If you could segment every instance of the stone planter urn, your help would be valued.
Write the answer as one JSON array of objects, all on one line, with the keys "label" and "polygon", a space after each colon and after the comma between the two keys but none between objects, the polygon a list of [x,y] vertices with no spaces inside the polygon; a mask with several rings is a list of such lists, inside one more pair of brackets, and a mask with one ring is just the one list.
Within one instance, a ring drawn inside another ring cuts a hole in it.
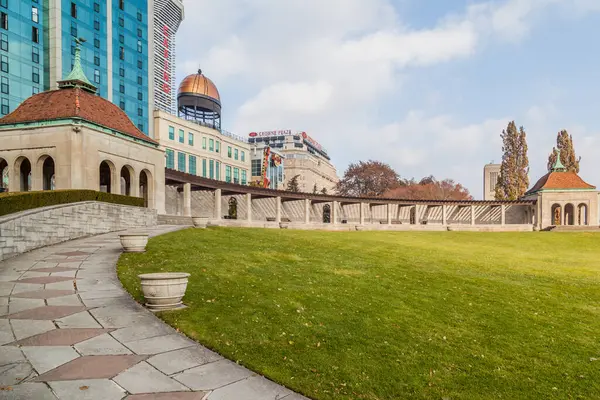
[{"label": "stone planter urn", "polygon": [[148,234],[144,233],[128,233],[119,235],[121,244],[123,248],[124,252],[129,252],[138,253],[145,252],[148,241]]},{"label": "stone planter urn", "polygon": [[208,224],[208,217],[192,217],[192,219],[193,223],[196,228],[206,228]]},{"label": "stone planter urn", "polygon": [[142,291],[146,301],[145,306],[152,311],[159,311],[183,308],[182,299],[185,294],[190,273],[158,273],[142,274],[138,276],[141,281]]},{"label": "stone planter urn", "polygon": [[365,227],[361,225],[356,225],[355,228],[356,231],[364,231]]},{"label": "stone planter urn", "polygon": [[279,225],[281,229],[288,229],[289,227],[289,223],[285,222],[280,222]]}]

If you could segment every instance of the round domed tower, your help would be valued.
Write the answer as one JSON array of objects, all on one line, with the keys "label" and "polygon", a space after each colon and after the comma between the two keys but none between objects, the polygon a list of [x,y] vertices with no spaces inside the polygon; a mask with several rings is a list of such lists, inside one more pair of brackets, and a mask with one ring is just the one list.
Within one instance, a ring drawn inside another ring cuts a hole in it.
[{"label": "round domed tower", "polygon": [[183,79],[179,87],[177,96],[179,117],[207,126],[220,130],[221,122],[221,105],[219,93],[215,85],[210,79],[203,75],[200,69],[198,73],[190,75]]}]

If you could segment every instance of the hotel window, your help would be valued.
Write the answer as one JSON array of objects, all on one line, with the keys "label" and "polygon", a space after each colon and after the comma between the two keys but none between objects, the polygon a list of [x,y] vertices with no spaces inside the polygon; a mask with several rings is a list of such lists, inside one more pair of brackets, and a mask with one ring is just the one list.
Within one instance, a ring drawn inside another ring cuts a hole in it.
[{"label": "hotel window", "polygon": [[142,14],[139,10],[137,13],[137,20],[141,22],[143,17],[142,18]]},{"label": "hotel window", "polygon": [[143,99],[143,93],[139,91],[138,92],[138,100],[142,101]]},{"label": "hotel window", "polygon": [[99,38],[95,37],[94,40],[94,47],[96,48],[100,48],[100,42]]},{"label": "hotel window", "polygon": [[125,77],[125,70],[124,66],[121,65],[119,69],[119,76],[121,77]]},{"label": "hotel window", "polygon": [[125,100],[121,99],[119,105],[122,110],[125,111],[126,106],[125,104]]},{"label": "hotel window", "polygon": [[188,133],[188,144],[191,146],[195,145],[194,144],[194,135],[192,133]]},{"label": "hotel window", "polygon": [[170,169],[174,169],[174,151],[170,149],[166,149],[166,168]]},{"label": "hotel window", "polygon": [[143,116],[143,109],[138,107],[138,116]]},{"label": "hotel window", "polygon": [[98,13],[100,12],[100,4],[96,2],[94,4],[94,11]]},{"label": "hotel window", "polygon": [[141,38],[143,34],[142,30],[139,28],[137,30],[137,36]]},{"label": "hotel window", "polygon": [[243,151],[241,151],[241,161],[244,162],[245,162],[245,152]]},{"label": "hotel window", "polygon": [[8,30],[8,16],[6,13],[2,12],[0,12],[0,27],[3,29]]},{"label": "hotel window", "polygon": [[214,151],[214,141],[213,139],[209,139],[209,151]]},{"label": "hotel window", "polygon": [[119,18],[119,25],[120,27],[124,27],[124,19],[121,15]]},{"label": "hotel window", "polygon": [[174,140],[175,136],[175,128],[173,126],[169,126],[169,138],[170,140]]},{"label": "hotel window", "polygon": [[125,93],[125,86],[123,81],[121,81],[119,85],[119,92],[123,94]]},{"label": "hotel window", "polygon": [[181,172],[186,172],[186,154],[184,153],[178,152],[178,166],[177,170]]},{"label": "hotel window", "polygon": [[225,167],[225,180],[227,183],[231,183],[231,166],[226,165],[228,166]]},{"label": "hotel window", "polygon": [[214,160],[210,160],[209,163],[209,175],[210,179],[214,179]]},{"label": "hotel window", "polygon": [[197,174],[196,167],[196,156],[190,155],[189,156],[189,173],[193,175],[195,175]]},{"label": "hotel window", "polygon": [[144,131],[144,123],[140,121],[137,126],[140,131]]},{"label": "hotel window", "polygon": [[39,69],[35,67],[33,67],[32,72],[32,81],[36,83],[39,83],[40,79],[39,74]]},{"label": "hotel window", "polygon": [[231,146],[228,146],[228,157],[231,158],[232,156],[232,150]]},{"label": "hotel window", "polygon": [[124,44],[124,36],[123,34],[119,34],[119,43]]},{"label": "hotel window", "polygon": [[233,183],[238,184],[239,184],[239,168],[234,168],[234,176]]},{"label": "hotel window", "polygon": [[5,94],[9,94],[9,85],[8,78],[6,77],[1,77],[1,81],[0,88],[1,93]]},{"label": "hotel window", "polygon": [[246,185],[247,183],[247,172],[246,170],[242,170],[241,177],[241,183],[242,185]]},{"label": "hotel window", "polygon": [[184,130],[180,129],[179,132],[179,141],[180,143],[184,143],[184,139],[185,135]]},{"label": "hotel window", "polygon": [[119,0],[119,8],[120,10],[124,10],[124,0]]},{"label": "hotel window", "polygon": [[138,69],[142,69],[143,67],[143,62],[142,60],[138,60],[137,63],[137,65]]},{"label": "hotel window", "polygon": [[8,57],[6,56],[1,56],[0,59],[0,69],[2,72],[9,73],[9,68]]},{"label": "hotel window", "polygon": [[124,54],[125,56],[124,47],[120,46],[119,51],[119,58],[122,60],[124,60]]},{"label": "hotel window", "polygon": [[98,84],[100,84],[100,71],[96,69],[95,71],[94,69],[94,82]]},{"label": "hotel window", "polygon": [[138,85],[142,85],[143,84],[143,80],[142,76],[138,75],[137,80]]},{"label": "hotel window", "polygon": [[9,104],[8,99],[2,98],[1,101],[1,112],[4,116],[5,115],[9,114]]},{"label": "hotel window", "polygon": [[0,49],[4,51],[9,51],[8,38],[6,34],[0,34]]},{"label": "hotel window", "polygon": [[39,21],[39,17],[38,8],[36,7],[32,7],[32,12],[31,17],[33,22],[38,23]]},{"label": "hotel window", "polygon": [[137,50],[140,54],[142,51],[142,44],[141,40],[138,40],[137,43]]},{"label": "hotel window", "polygon": [[202,177],[206,178],[207,174],[207,170],[206,159],[203,159],[202,162]]},{"label": "hotel window", "polygon": [[78,31],[76,22],[72,21],[71,23],[71,27],[70,32],[71,32],[71,36],[77,37],[78,35]]},{"label": "hotel window", "polygon": [[207,142],[206,137],[203,137],[202,140],[202,149],[206,150],[207,146]]},{"label": "hotel window", "polygon": [[216,141],[215,151],[218,153],[220,152],[220,141]]},{"label": "hotel window", "polygon": [[39,63],[39,50],[36,46],[32,47],[32,61],[35,63]]},{"label": "hotel window", "polygon": [[251,160],[251,172],[252,176],[261,176],[262,165],[261,164],[262,161],[259,159],[257,160]]},{"label": "hotel window", "polygon": [[95,51],[97,52],[94,52],[94,65],[99,66],[100,66],[100,57],[99,52]]},{"label": "hotel window", "polygon": [[234,159],[237,160],[238,160],[238,149],[235,149],[234,152]]},{"label": "hotel window", "polygon": [[94,24],[94,29],[98,31],[100,30],[100,21],[98,17],[95,17]]},{"label": "hotel window", "polygon": [[39,88],[34,86],[32,89],[32,95],[38,94],[39,92]]},{"label": "hotel window", "polygon": [[39,29],[36,27],[32,27],[32,36],[31,40],[35,43],[39,43]]},{"label": "hotel window", "polygon": [[77,18],[77,7],[75,3],[73,1],[71,4],[71,15],[73,18]]},{"label": "hotel window", "polygon": [[217,161],[216,160],[215,167],[216,171],[215,178],[216,180],[220,180],[220,173],[221,163]]}]

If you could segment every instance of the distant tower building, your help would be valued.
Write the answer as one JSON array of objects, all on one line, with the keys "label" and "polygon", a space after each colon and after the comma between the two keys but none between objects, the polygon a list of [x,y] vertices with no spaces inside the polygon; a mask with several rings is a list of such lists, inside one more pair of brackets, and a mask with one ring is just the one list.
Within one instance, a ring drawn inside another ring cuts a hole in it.
[{"label": "distant tower building", "polygon": [[500,172],[501,164],[488,164],[484,166],[483,194],[483,200],[495,200],[495,190],[498,179]]},{"label": "distant tower building", "polygon": [[175,47],[176,43],[175,36],[180,24],[184,18],[184,8],[182,0],[154,0],[153,10],[154,16],[153,32],[154,58],[153,74],[154,96],[154,108],[162,110],[174,115],[177,113],[176,98],[176,88],[174,84],[176,72],[176,65],[175,61],[176,51]]}]

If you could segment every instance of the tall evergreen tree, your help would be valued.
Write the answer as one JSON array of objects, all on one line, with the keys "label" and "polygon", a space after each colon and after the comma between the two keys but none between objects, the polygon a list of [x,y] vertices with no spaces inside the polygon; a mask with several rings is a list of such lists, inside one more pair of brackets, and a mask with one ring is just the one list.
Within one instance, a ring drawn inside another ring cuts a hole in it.
[{"label": "tall evergreen tree", "polygon": [[501,136],[503,143],[502,149],[503,153],[501,168],[496,187],[495,199],[500,200],[515,200],[524,195],[529,185],[529,180],[528,176],[529,164],[527,153],[528,149],[526,141],[526,132],[522,126],[518,131],[514,121],[511,121],[508,125],[506,130],[503,130]]},{"label": "tall evergreen tree", "polygon": [[550,171],[555,163],[558,152],[557,149],[560,150],[561,161],[567,171],[578,173],[580,169],[580,162],[581,158],[576,158],[572,137],[566,130],[561,130],[557,135],[557,145],[549,156],[548,163],[548,170]]},{"label": "tall evergreen tree", "polygon": [[300,192],[298,180],[300,176],[301,175],[296,175],[292,177],[288,183],[287,186],[286,190],[292,192]]}]

